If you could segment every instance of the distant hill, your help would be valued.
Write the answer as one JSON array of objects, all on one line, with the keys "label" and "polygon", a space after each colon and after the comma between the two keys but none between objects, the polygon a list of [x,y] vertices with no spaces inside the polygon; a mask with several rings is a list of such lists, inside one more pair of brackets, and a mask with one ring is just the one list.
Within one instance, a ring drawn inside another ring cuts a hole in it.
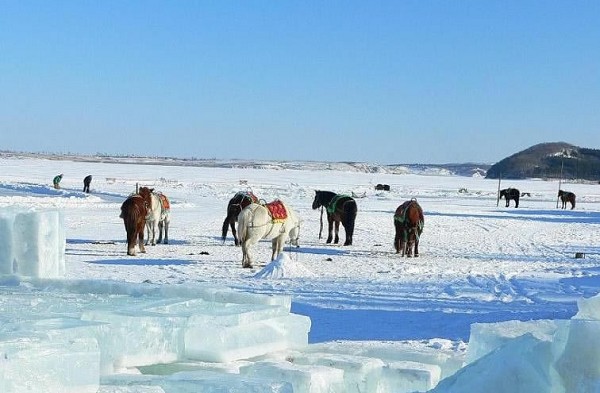
[{"label": "distant hill", "polygon": [[491,166],[487,172],[486,178],[522,179],[527,178],[560,178],[562,173],[562,179],[584,180],[595,181],[600,180],[600,150],[579,147],[563,142],[538,144],[508,157]]}]

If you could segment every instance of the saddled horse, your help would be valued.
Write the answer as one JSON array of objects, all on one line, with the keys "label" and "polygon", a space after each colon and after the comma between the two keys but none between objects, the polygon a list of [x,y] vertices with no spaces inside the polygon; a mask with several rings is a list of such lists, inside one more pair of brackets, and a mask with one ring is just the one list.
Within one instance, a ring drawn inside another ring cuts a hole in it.
[{"label": "saddled horse", "polygon": [[250,253],[251,247],[258,243],[261,239],[267,239],[272,240],[272,255],[271,260],[273,260],[282,252],[285,242],[289,239],[293,245],[298,246],[299,231],[300,221],[294,210],[280,201],[276,200],[268,204],[251,203],[242,210],[238,217],[239,240],[240,240],[243,254],[242,259],[242,267],[250,269],[253,265],[253,261]]},{"label": "saddled horse", "polygon": [[506,202],[506,207],[509,207],[509,203],[511,199],[515,201],[515,208],[518,208],[519,204],[519,199],[521,195],[519,190],[515,188],[506,188],[508,189],[504,189],[500,190],[499,199],[505,198]]},{"label": "saddled horse", "polygon": [[251,203],[258,203],[258,198],[250,191],[240,191],[233,196],[228,203],[227,210],[227,214],[223,223],[222,230],[222,239],[224,243],[230,226],[234,239],[234,244],[239,247],[240,242],[237,236],[235,225],[238,217],[243,208],[247,206]]},{"label": "saddled horse", "polygon": [[574,193],[566,191],[560,190],[558,192],[558,196],[560,199],[562,203],[562,209],[566,209],[567,202],[571,203],[571,210],[575,208],[576,201],[576,197]]},{"label": "saddled horse", "polygon": [[424,216],[422,208],[414,198],[400,205],[396,210],[394,215],[395,235],[394,246],[397,253],[401,253],[401,256],[413,257],[413,247],[414,249],[414,256],[419,257],[419,252],[418,248],[420,236],[423,230],[424,224]]},{"label": "saddled horse", "polygon": [[121,207],[121,212],[120,216],[123,220],[127,235],[127,255],[136,256],[136,240],[140,253],[145,253],[144,240],[144,231],[148,209],[150,202],[150,194],[146,192],[130,195],[123,203]]},{"label": "saddled horse", "polygon": [[[141,187],[138,192],[150,195],[150,202],[146,218],[146,226],[148,237],[146,240],[146,245],[150,244],[154,246],[158,243],[168,244],[168,232],[170,221],[170,203],[167,197],[163,194],[159,192],[155,192],[153,188]],[[158,230],[158,240],[156,240],[156,233]]]},{"label": "saddled horse", "polygon": [[[355,222],[357,211],[357,205],[355,200],[350,196],[336,193],[329,191],[323,191],[317,190],[312,205],[313,210],[323,206],[327,210],[328,230],[328,235],[326,243],[331,243],[333,236],[333,230],[335,226],[335,233],[334,244],[339,243],[339,227],[340,223],[344,226],[346,237],[344,245],[352,245]],[[321,213],[321,227],[322,225],[322,211]]]}]

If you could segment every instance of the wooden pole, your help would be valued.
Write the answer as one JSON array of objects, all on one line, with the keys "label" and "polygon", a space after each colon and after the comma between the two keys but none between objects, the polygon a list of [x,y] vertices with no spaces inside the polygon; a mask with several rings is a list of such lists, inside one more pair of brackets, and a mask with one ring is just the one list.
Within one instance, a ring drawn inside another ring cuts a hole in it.
[{"label": "wooden pole", "polygon": [[497,208],[499,205],[500,195],[501,179],[501,173],[498,179],[498,183],[497,198]]},{"label": "wooden pole", "polygon": [[[558,191],[560,191],[561,189],[562,180],[563,172],[563,160],[565,159],[561,159],[561,169],[560,173],[559,182]],[[557,193],[557,197],[556,208],[560,207],[559,206],[559,201],[558,192]]]}]

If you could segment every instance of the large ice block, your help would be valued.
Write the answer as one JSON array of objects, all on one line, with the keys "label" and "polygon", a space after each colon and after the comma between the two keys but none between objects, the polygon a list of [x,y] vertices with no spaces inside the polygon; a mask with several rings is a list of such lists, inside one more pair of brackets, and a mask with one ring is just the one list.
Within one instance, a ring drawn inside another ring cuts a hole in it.
[{"label": "large ice block", "polygon": [[494,323],[475,323],[471,325],[471,329],[468,350],[467,349],[466,363],[470,363],[478,359],[509,341],[524,334],[529,333],[540,340],[547,341],[553,341],[554,336],[558,329],[568,323],[568,320],[546,320],[520,321],[513,320],[509,321]]},{"label": "large ice block", "polygon": [[288,382],[292,385],[294,393],[343,393],[345,388],[344,381],[344,374],[343,370],[324,366],[315,366],[294,364],[286,362],[276,362],[257,362],[240,368],[240,373],[244,375],[256,377],[273,381],[284,381]]},{"label": "large ice block", "polygon": [[57,210],[27,210],[15,208],[3,212],[0,216],[0,274],[12,274],[40,278],[50,278],[63,277],[65,272],[65,251],[66,239],[63,214]]},{"label": "large ice block", "polygon": [[567,339],[562,353],[556,363],[556,368],[561,378],[566,392],[596,392],[600,391],[600,321],[594,320],[572,319],[569,326]]},{"label": "large ice block", "polygon": [[379,392],[378,387],[382,372],[385,364],[381,359],[370,358],[362,356],[319,352],[305,354],[301,353],[292,354],[286,358],[294,364],[309,365],[315,365],[331,367],[338,369],[343,370],[344,386],[344,392],[349,393]]},{"label": "large ice block", "polygon": [[90,337],[86,338],[42,337],[22,337],[8,338],[4,335],[0,335],[0,392],[5,393],[43,392],[68,393],[96,393],[99,387],[99,352],[96,340]]},{"label": "large ice block", "polygon": [[310,329],[310,321],[309,317],[293,314],[287,315],[240,324],[227,325],[207,322],[201,319],[202,323],[191,323],[187,326],[185,334],[185,344],[186,356],[190,359],[219,362],[229,362],[234,360],[252,358],[276,351],[287,349],[295,349],[305,347],[308,343],[308,333]]},{"label": "large ice block", "polygon": [[[147,393],[141,388],[161,388],[159,392],[172,393],[219,393],[223,392],[232,393],[295,393],[290,383],[282,381],[272,381],[262,378],[230,373],[219,373],[207,371],[179,373],[169,376],[131,375],[116,375],[104,377],[102,381],[102,386],[110,386],[114,389],[120,387],[127,388],[138,387],[140,393]],[[124,389],[124,393],[130,392]]]},{"label": "large ice block", "polygon": [[[520,337],[510,340],[492,352],[460,369],[457,373],[441,381],[430,393],[470,393],[474,392],[501,393],[509,392],[514,393],[557,393],[562,391],[551,382],[555,379],[555,373],[552,367],[553,359],[551,342],[540,340],[529,333]],[[584,392],[581,390],[571,390],[568,392]]]}]

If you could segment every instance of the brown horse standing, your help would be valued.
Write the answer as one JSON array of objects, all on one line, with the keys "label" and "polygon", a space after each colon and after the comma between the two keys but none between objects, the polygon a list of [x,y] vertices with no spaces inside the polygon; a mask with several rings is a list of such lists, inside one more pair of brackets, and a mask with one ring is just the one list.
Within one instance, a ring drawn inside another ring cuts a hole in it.
[{"label": "brown horse standing", "polygon": [[339,241],[339,228],[340,222],[345,227],[346,239],[343,245],[352,245],[355,220],[357,213],[357,206],[355,200],[351,197],[346,195],[338,194],[328,191],[316,191],[315,199],[313,201],[312,206],[313,210],[323,206],[327,209],[328,229],[328,237],[326,243],[331,243],[333,237],[332,230],[335,225],[335,237],[334,242],[336,245]]},{"label": "brown horse standing", "polygon": [[420,236],[422,232],[424,224],[424,217],[422,209],[415,199],[413,199],[405,202],[397,208],[394,215],[395,235],[394,245],[397,253],[401,253],[401,256],[405,256],[409,257],[413,256],[413,246],[414,248],[414,256],[418,257],[419,253],[418,248]]},{"label": "brown horse standing", "polygon": [[222,230],[222,240],[225,241],[229,227],[231,227],[235,245],[239,247],[240,243],[237,235],[235,225],[238,217],[243,208],[254,202],[254,203],[258,203],[258,199],[251,191],[240,191],[235,194],[233,198],[230,199],[227,209],[227,215],[223,223]]},{"label": "brown horse standing", "polygon": [[566,209],[567,202],[571,203],[571,210],[575,208],[576,201],[575,203],[575,201],[576,197],[574,193],[566,191],[560,190],[558,192],[558,198],[559,196],[562,203],[562,209]]},{"label": "brown horse standing", "polygon": [[121,212],[120,216],[123,220],[127,235],[127,255],[136,256],[136,239],[141,253],[145,253],[144,240],[144,231],[146,218],[151,201],[151,197],[149,193],[143,193],[147,188],[142,187],[139,194],[134,194],[128,197],[123,203],[121,207]]}]

